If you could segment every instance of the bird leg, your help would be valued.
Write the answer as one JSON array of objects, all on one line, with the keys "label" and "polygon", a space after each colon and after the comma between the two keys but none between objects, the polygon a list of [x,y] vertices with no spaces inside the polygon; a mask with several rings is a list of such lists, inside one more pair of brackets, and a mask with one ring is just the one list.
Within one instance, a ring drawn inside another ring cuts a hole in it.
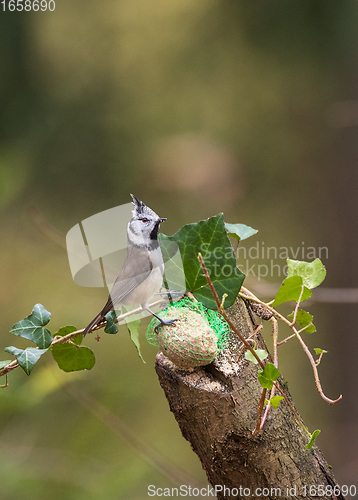
[{"label": "bird leg", "polygon": [[158,328],[164,325],[168,326],[169,325],[175,324],[176,321],[178,321],[178,319],[174,319],[170,320],[167,321],[161,318],[156,314],[148,307],[144,308],[149,312],[161,322],[154,328],[155,333],[158,333]]}]

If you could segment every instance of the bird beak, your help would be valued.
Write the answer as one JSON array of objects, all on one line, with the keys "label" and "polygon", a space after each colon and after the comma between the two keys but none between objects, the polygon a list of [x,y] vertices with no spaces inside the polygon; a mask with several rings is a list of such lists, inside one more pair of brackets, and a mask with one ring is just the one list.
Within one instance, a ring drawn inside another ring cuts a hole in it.
[{"label": "bird beak", "polygon": [[162,222],[167,220],[167,218],[159,218],[159,221]]}]

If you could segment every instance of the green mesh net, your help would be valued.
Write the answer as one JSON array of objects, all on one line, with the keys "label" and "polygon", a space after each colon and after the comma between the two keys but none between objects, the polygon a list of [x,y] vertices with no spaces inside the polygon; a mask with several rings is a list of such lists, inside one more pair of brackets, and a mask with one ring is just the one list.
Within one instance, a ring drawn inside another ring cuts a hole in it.
[{"label": "green mesh net", "polygon": [[[158,325],[158,321],[155,317],[150,323],[146,333],[146,337],[149,343],[159,348],[163,348],[163,335],[166,340],[165,346],[170,344],[170,349],[176,348],[180,358],[184,358],[187,353],[191,358],[206,361],[205,344],[214,355],[213,349],[213,337],[215,342],[215,356],[226,347],[229,338],[230,328],[226,322],[218,312],[208,309],[200,302],[194,302],[186,297],[160,312],[160,316],[164,319],[170,319],[179,318],[178,325],[180,324],[181,328],[177,329],[173,326],[167,328],[165,333],[162,332],[163,328],[160,328],[158,335],[155,331],[155,327]],[[210,334],[202,335],[202,325],[198,325],[198,323],[191,311],[198,314],[205,320],[200,322],[209,326]],[[207,361],[210,362],[214,356],[208,353]],[[200,343],[202,349],[198,349]]]}]

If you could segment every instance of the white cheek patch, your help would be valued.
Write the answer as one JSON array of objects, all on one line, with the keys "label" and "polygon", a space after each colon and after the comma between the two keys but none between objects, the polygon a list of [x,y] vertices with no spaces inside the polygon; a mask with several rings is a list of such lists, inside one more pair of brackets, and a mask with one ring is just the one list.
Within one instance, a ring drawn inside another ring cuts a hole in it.
[{"label": "white cheek patch", "polygon": [[136,233],[129,229],[128,234],[128,239],[130,244],[134,246],[145,246],[146,244],[144,237],[142,232]]}]

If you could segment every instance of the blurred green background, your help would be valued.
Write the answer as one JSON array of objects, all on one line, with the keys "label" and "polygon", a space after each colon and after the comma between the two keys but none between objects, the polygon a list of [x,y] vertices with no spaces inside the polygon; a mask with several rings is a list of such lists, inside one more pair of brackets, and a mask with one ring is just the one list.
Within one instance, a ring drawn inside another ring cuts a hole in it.
[{"label": "blurred green background", "polygon": [[[358,484],[358,434],[356,301],[339,303],[344,298],[339,288],[357,288],[358,132],[358,2],[351,0],[235,0],[181,0],[83,1],[57,0],[54,12],[4,12],[0,7],[0,105],[1,349],[6,360],[5,345],[27,346],[26,342],[8,333],[13,324],[30,313],[35,303],[41,303],[52,313],[51,332],[66,324],[85,327],[106,300],[106,290],[82,288],[72,282],[63,236],[76,223],[98,212],[130,201],[130,191],[167,219],[161,230],[170,235],[184,224],[224,212],[226,221],[247,223],[260,231],[243,246],[309,248],[327,247],[325,287],[332,289],[333,303],[314,299],[308,307],[315,319],[318,332],[306,338],[311,349],[318,346],[329,351],[319,367],[325,393],[333,399],[343,393],[343,401],[331,407],[317,393],[311,368],[295,339],[279,349],[281,368],[300,412],[310,430],[323,430],[317,442],[332,467],[339,484]],[[176,484],[146,461],[126,440],[130,434],[123,426],[162,456],[161,460],[187,472],[199,483],[207,484],[199,460],[182,437],[154,372],[155,349],[145,342],[143,322],[141,342],[146,365],[141,362],[124,326],[116,337],[103,334],[99,343],[90,335],[85,343],[94,349],[97,363],[89,373],[62,374],[48,354],[41,359],[29,379],[20,368],[9,374],[9,387],[0,391],[0,499],[23,499],[110,500],[147,498],[147,486],[172,487]],[[246,284],[264,298],[268,283],[277,290],[284,261],[277,259],[278,267],[263,280],[250,276]],[[272,265],[269,259],[252,259],[249,264],[257,275],[258,264]],[[122,420],[113,422],[107,411]],[[282,306],[279,310],[288,314],[291,308]],[[266,327],[266,338],[270,344],[270,330]],[[37,219],[39,210],[47,222]],[[280,339],[289,333],[281,328]],[[246,270],[245,258],[239,265]]]}]

